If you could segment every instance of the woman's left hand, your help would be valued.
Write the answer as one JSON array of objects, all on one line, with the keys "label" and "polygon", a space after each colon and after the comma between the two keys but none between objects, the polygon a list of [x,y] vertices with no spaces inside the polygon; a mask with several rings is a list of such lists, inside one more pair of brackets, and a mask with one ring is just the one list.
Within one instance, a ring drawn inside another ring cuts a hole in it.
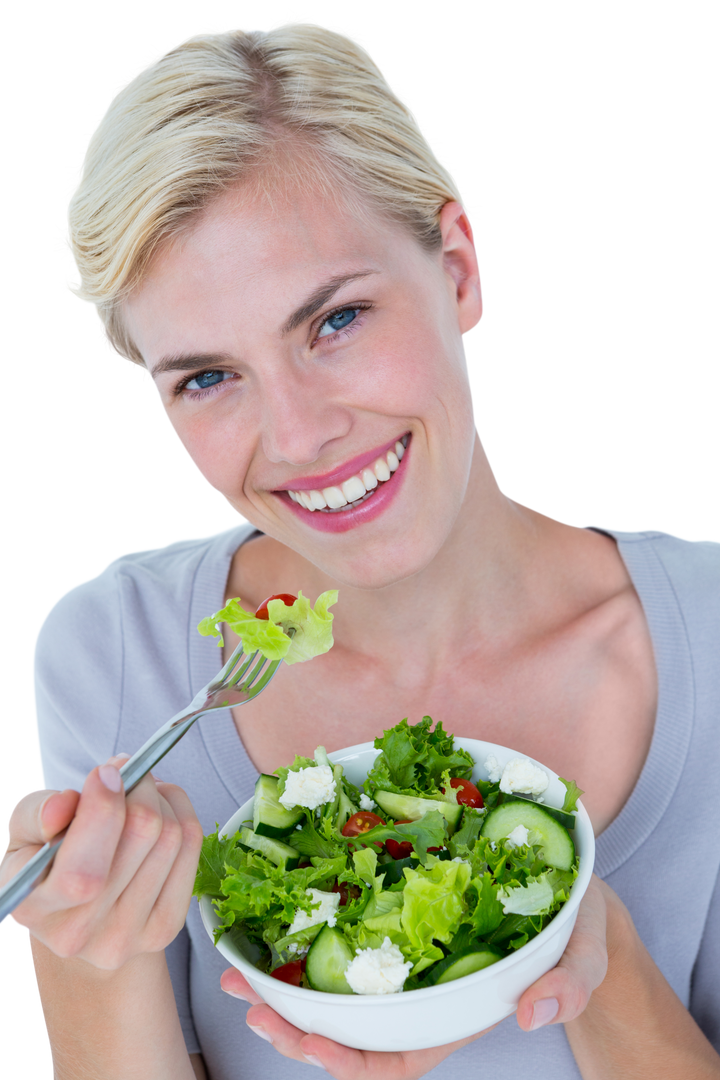
[{"label": "woman's left hand", "polygon": [[[283,1056],[320,1066],[338,1080],[415,1080],[428,1072],[456,1050],[480,1037],[483,1031],[459,1041],[430,1049],[401,1052],[375,1052],[352,1049],[315,1034],[308,1034],[294,1027],[272,1010],[252,989],[238,970],[231,968],[223,973],[221,984],[223,991],[252,1003],[247,1015],[247,1023],[259,1036],[270,1041]],[[604,979],[607,969],[606,932],[606,905],[600,882],[594,876],[580,906],[575,927],[564,954],[556,967],[537,980],[520,998],[516,1019],[523,1030],[530,1031],[550,1023],[566,1023],[583,1013],[593,991]]]}]

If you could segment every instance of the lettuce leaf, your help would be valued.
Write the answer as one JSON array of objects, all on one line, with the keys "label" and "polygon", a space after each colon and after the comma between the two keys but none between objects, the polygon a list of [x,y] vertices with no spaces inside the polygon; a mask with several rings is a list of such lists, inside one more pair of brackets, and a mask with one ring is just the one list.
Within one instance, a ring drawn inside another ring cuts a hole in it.
[{"label": "lettuce leaf", "polygon": [[463,862],[437,861],[428,869],[405,869],[406,885],[403,893],[404,901],[401,916],[401,924],[411,944],[417,948],[424,948],[435,940],[448,944],[458,928],[468,909],[463,897],[471,881],[471,869]]},{"label": "lettuce leaf", "polygon": [[233,854],[235,865],[225,864],[226,874],[221,886],[221,897],[214,900],[214,905],[223,925],[216,931],[216,940],[225,930],[236,922],[248,922],[251,926],[259,922],[267,924],[269,920],[278,920],[278,924],[291,924],[297,907],[309,913],[311,909],[311,900],[305,891],[311,887],[328,889],[345,868],[346,859],[344,854],[332,859],[313,858],[311,866],[288,871],[273,864],[258,852],[245,852],[238,848]]},{"label": "lettuce leaf", "polygon": [[[282,600],[272,600],[268,605],[269,619],[258,619],[255,614],[242,608],[239,598],[231,599],[227,605],[199,623],[198,632],[203,636],[218,637],[218,645],[222,646],[224,641],[220,626],[224,622],[240,637],[246,654],[258,651],[270,660],[284,659],[287,664],[302,662],[328,651],[333,646],[332,627],[333,616],[327,609],[337,602],[338,590],[330,590],[321,594],[313,607],[300,590],[294,605],[286,606]],[[294,635],[287,634],[290,629]]]},{"label": "lettuce leaf", "polygon": [[225,865],[230,861],[239,841],[239,831],[232,836],[219,838],[219,827],[216,823],[216,832],[205,836],[202,844],[193,892],[194,896],[198,897],[207,894],[213,897],[220,897],[222,893],[222,884],[226,874]]},{"label": "lettuce leaf", "polygon": [[502,905],[504,914],[514,914],[526,916],[542,915],[549,912],[554,902],[554,891],[545,874],[535,878],[528,878],[525,884],[517,887],[500,888],[497,893],[497,899]]},{"label": "lettuce leaf", "polygon": [[296,602],[288,608],[281,600],[272,600],[268,605],[269,618],[286,632],[291,629],[295,631],[283,660],[289,665],[309,660],[328,651],[333,646],[332,625],[334,616],[327,610],[336,603],[338,598],[338,590],[329,590],[318,596],[314,608],[300,590]]},{"label": "lettuce leaf", "polygon": [[504,917],[504,913],[502,905],[498,898],[499,888],[495,883],[491,874],[486,872],[480,877],[474,878],[471,883],[477,897],[477,902],[470,912],[469,920],[476,936],[486,935],[497,929]]},{"label": "lettuce leaf", "polygon": [[353,848],[360,845],[366,846],[371,843],[381,843],[390,837],[401,842],[410,840],[421,861],[425,864],[429,847],[443,847],[447,834],[447,821],[439,811],[432,810],[415,821],[393,825],[377,826],[358,837],[348,838],[348,842]]},{"label": "lettuce leaf", "polygon": [[440,790],[444,773],[457,777],[469,778],[475,763],[468,752],[454,748],[453,736],[446,733],[440,721],[431,731],[433,720],[426,715],[417,725],[409,725],[406,718],[374,741],[374,746],[382,751],[376,760],[365,783],[365,791],[371,796],[377,788],[412,795],[424,794],[455,801],[453,795],[444,796]]},{"label": "lettuce leaf", "polygon": [[566,789],[565,799],[564,800],[562,810],[568,813],[577,812],[577,800],[585,792],[578,787],[574,780],[569,781],[561,777],[558,777]]}]

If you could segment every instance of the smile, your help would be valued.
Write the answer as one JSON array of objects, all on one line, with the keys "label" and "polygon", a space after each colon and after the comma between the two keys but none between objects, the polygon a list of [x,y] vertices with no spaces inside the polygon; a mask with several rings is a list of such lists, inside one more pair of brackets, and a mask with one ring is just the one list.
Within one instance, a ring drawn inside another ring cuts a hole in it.
[{"label": "smile", "polygon": [[394,446],[376,459],[373,463],[337,484],[320,489],[306,490],[286,490],[290,499],[311,512],[318,511],[328,514],[340,513],[357,508],[372,497],[377,489],[388,481],[398,468],[406,449],[409,436],[405,434]]}]

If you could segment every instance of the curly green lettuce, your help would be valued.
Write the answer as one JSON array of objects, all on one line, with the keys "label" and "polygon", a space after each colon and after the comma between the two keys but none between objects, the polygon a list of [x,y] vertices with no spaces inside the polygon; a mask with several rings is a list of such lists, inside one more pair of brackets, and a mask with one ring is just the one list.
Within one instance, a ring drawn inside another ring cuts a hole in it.
[{"label": "curly green lettuce", "polygon": [[338,590],[329,590],[319,596],[313,607],[300,590],[295,604],[287,606],[279,598],[268,603],[268,619],[260,619],[242,607],[239,598],[231,599],[226,606],[201,621],[197,631],[203,636],[216,636],[220,647],[224,642],[221,626],[225,622],[241,639],[246,654],[257,651],[270,660],[283,659],[287,665],[302,662],[329,651],[333,644],[332,627],[333,615],[327,610],[337,602]]}]

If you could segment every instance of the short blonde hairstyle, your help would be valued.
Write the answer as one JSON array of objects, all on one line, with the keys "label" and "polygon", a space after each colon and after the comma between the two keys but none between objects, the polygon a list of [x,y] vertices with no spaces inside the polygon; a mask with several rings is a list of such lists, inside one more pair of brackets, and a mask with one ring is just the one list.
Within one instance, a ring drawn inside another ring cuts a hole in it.
[{"label": "short blonde hairstyle", "polygon": [[249,176],[272,158],[273,147],[288,139],[310,153],[314,175],[327,191],[338,190],[344,196],[354,193],[387,218],[407,228],[425,250],[435,250],[440,242],[438,215],[445,202],[459,199],[454,183],[432,154],[408,109],[395,97],[375,65],[363,49],[343,36],[315,26],[293,25],[266,32],[237,32],[193,38],[147,69],[116,97],[89,145],[82,181],[70,205],[71,243],[81,277],[80,295],[96,304],[111,342],[119,352],[140,365],[144,361],[122,325],[121,303],[141,281],[152,255],[191,224],[191,219],[226,188]]}]

